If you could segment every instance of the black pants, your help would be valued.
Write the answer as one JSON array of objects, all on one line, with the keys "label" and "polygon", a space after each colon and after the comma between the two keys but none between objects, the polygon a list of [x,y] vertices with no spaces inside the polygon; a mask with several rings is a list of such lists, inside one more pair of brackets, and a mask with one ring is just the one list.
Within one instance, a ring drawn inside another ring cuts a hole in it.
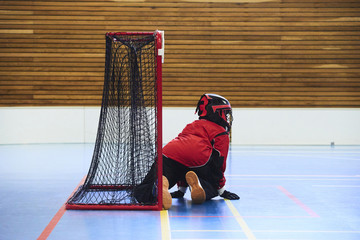
[{"label": "black pants", "polygon": [[[218,183],[222,176],[222,172],[220,170],[220,166],[222,166],[222,161],[214,153],[206,165],[200,167],[190,168],[180,163],[165,156],[163,156],[163,175],[168,179],[169,183],[169,189],[173,187],[176,183],[180,181],[185,182],[185,176],[188,171],[194,171],[197,175],[199,179],[200,183],[204,190],[206,194],[206,200],[209,200],[214,197],[218,196],[217,187],[218,189]],[[136,187],[135,192],[135,197],[139,202],[146,203],[151,203],[157,200],[155,195],[154,197],[154,189],[156,178],[157,173],[155,164],[151,169],[146,176],[140,185]]]}]

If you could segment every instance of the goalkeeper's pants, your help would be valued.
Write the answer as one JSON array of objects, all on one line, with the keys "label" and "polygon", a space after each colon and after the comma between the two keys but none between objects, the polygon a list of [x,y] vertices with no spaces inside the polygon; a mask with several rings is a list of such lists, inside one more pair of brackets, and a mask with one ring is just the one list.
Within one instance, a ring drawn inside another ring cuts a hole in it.
[{"label": "goalkeeper's pants", "polygon": [[[180,163],[165,156],[163,156],[163,175],[168,179],[169,183],[169,189],[173,187],[176,183],[181,182],[186,182],[185,176],[188,171],[193,171],[197,174],[200,183],[205,192],[206,196],[206,201],[219,195],[217,189],[219,179],[217,178],[218,174],[213,172],[218,170],[214,166],[214,161],[210,160],[206,165],[200,167],[190,168]],[[139,202],[146,203],[154,203],[156,200],[156,173],[157,173],[155,164],[151,169],[146,176],[140,185],[136,187],[135,192],[135,197]]]}]

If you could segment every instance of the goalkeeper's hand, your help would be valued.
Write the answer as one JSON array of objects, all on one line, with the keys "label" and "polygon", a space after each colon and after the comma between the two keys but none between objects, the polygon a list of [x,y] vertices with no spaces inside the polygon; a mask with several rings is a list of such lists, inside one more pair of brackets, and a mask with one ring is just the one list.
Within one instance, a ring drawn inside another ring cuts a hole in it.
[{"label": "goalkeeper's hand", "polygon": [[239,200],[240,198],[238,195],[229,191],[225,190],[220,196],[226,199],[233,200]]},{"label": "goalkeeper's hand", "polygon": [[183,198],[183,197],[185,193],[179,190],[176,191],[171,193],[170,193],[172,198]]}]

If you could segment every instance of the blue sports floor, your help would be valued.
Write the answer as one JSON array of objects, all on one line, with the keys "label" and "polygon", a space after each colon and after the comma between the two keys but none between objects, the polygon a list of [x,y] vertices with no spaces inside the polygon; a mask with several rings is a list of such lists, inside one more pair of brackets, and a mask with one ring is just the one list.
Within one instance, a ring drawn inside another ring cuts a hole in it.
[{"label": "blue sports floor", "polygon": [[236,201],[225,201],[220,197],[201,205],[192,205],[188,194],[181,200],[174,200],[172,209],[165,211],[85,211],[65,210],[63,205],[88,171],[94,146],[90,144],[45,144],[41,145],[0,145],[0,240],[29,240],[33,239],[76,240],[88,239],[95,240],[120,239],[153,240],[168,239],[181,240],[207,239],[296,240],[360,240],[360,146],[298,146],[270,147],[232,146],[229,155],[227,171],[227,189],[240,195],[241,199]]}]

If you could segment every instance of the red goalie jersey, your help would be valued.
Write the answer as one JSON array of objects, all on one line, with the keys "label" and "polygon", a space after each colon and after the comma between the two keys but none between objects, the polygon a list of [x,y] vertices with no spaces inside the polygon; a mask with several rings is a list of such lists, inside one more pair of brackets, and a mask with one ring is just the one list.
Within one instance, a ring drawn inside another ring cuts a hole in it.
[{"label": "red goalie jersey", "polygon": [[[167,157],[176,161],[190,168],[195,168],[210,164],[217,166],[216,172],[213,173],[219,176],[217,186],[218,189],[222,188],[225,184],[225,179],[224,174],[226,167],[226,163],[229,147],[229,133],[225,129],[225,128],[211,121],[204,119],[200,119],[188,124],[178,136],[167,144],[163,149],[163,154]],[[208,162],[212,160],[212,164]]]}]

